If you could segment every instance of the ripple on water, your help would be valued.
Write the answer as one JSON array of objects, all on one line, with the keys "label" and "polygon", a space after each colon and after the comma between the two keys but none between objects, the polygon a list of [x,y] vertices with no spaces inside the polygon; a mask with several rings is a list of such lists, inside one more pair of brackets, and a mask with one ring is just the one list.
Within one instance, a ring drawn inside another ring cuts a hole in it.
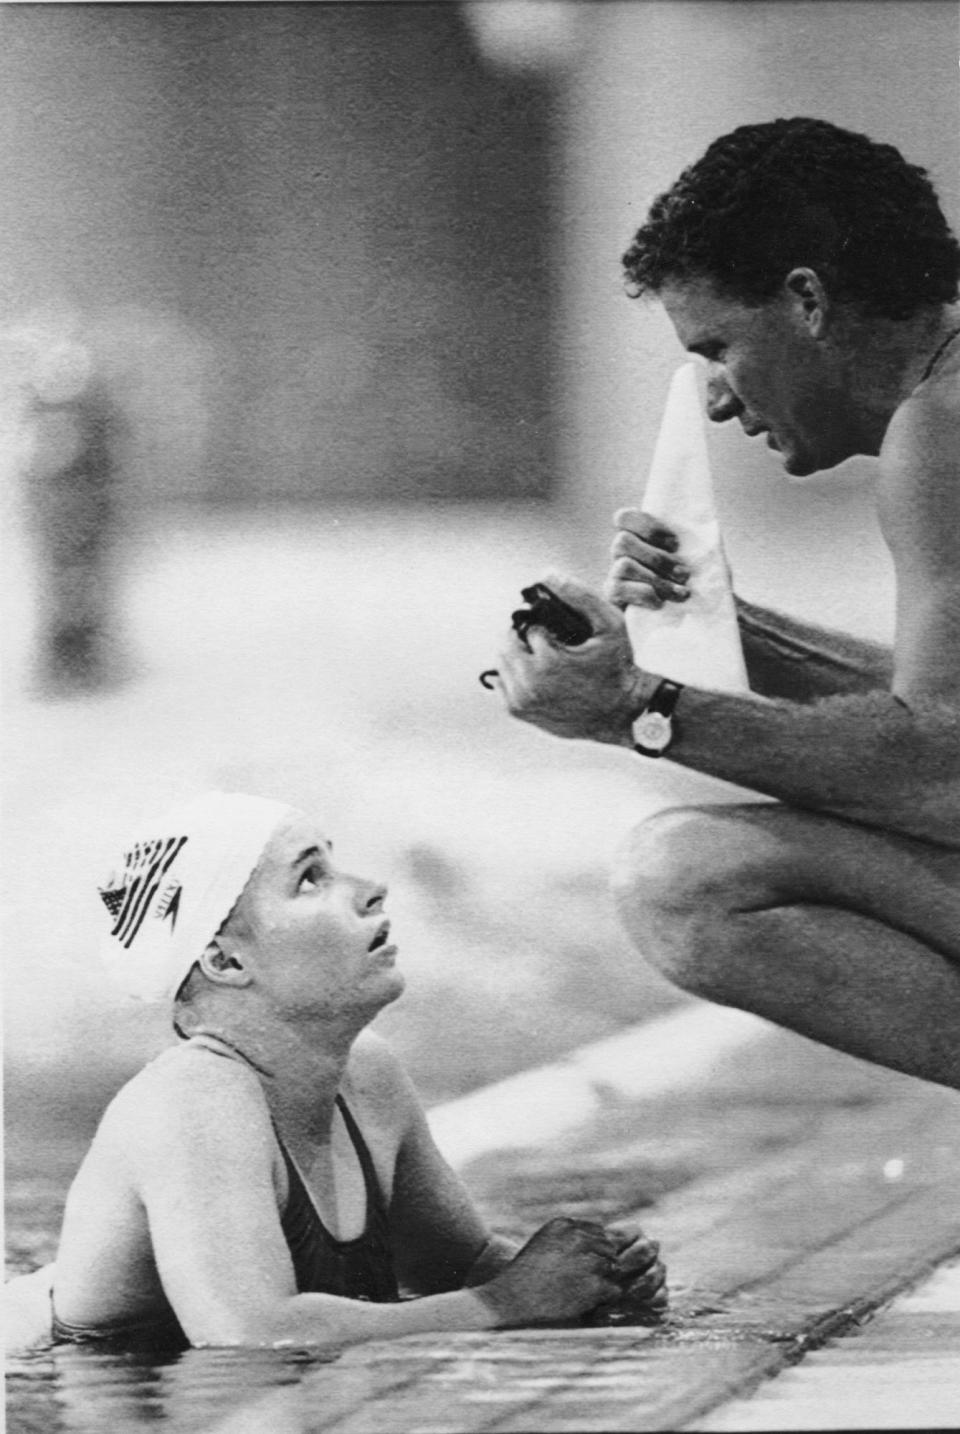
[{"label": "ripple on water", "polygon": [[107,1354],[83,1347],[61,1346],[10,1359],[7,1378],[7,1430],[12,1434],[126,1434],[163,1422],[173,1434],[206,1434],[226,1417],[280,1388],[298,1384],[310,1373],[339,1356],[303,1350],[255,1350],[193,1349],[164,1358],[138,1354]]}]

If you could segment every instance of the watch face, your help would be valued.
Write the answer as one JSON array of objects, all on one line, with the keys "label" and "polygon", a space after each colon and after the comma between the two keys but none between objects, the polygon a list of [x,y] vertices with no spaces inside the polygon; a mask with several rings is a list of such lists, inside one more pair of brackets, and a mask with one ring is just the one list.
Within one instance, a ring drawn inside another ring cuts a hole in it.
[{"label": "watch face", "polygon": [[653,712],[645,712],[635,722],[633,728],[634,742],[641,747],[662,751],[669,745],[672,735],[672,723],[670,718],[661,713]]}]

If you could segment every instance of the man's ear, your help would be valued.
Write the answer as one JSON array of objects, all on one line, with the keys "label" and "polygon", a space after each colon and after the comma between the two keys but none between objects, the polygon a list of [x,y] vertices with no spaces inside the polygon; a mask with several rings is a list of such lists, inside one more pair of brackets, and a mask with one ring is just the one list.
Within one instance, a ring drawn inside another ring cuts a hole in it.
[{"label": "man's ear", "polygon": [[821,278],[815,270],[805,267],[799,267],[790,271],[784,282],[784,291],[794,316],[811,338],[820,339],[826,336],[832,319],[834,307],[829,294]]},{"label": "man's ear", "polygon": [[204,975],[214,984],[238,987],[245,987],[250,984],[252,977],[237,956],[226,954],[217,941],[213,941],[205,949],[200,958],[199,964]]}]

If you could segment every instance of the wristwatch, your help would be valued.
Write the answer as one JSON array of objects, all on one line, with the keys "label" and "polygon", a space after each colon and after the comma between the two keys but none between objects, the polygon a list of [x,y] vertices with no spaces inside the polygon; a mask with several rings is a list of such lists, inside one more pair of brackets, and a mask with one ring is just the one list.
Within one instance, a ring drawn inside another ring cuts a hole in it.
[{"label": "wristwatch", "polygon": [[667,680],[662,680],[644,709],[633,724],[633,735],[635,750],[642,755],[653,758],[660,757],[669,747],[675,734],[672,714],[683,689],[683,685]]}]

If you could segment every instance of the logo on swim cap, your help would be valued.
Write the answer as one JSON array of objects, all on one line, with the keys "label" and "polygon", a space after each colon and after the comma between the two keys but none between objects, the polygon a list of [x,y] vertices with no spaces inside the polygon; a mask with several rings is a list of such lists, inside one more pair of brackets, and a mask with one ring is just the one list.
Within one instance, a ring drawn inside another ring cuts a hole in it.
[{"label": "logo on swim cap", "polygon": [[180,836],[138,843],[124,853],[125,870],[117,885],[112,883],[108,889],[99,888],[100,896],[115,921],[110,934],[128,949],[136,937],[144,919],[166,873],[187,841],[187,837]]},{"label": "logo on swim cap", "polygon": [[169,919],[171,930],[175,929],[183,887],[179,880],[175,880],[167,886],[158,899],[154,915],[160,920]]}]

